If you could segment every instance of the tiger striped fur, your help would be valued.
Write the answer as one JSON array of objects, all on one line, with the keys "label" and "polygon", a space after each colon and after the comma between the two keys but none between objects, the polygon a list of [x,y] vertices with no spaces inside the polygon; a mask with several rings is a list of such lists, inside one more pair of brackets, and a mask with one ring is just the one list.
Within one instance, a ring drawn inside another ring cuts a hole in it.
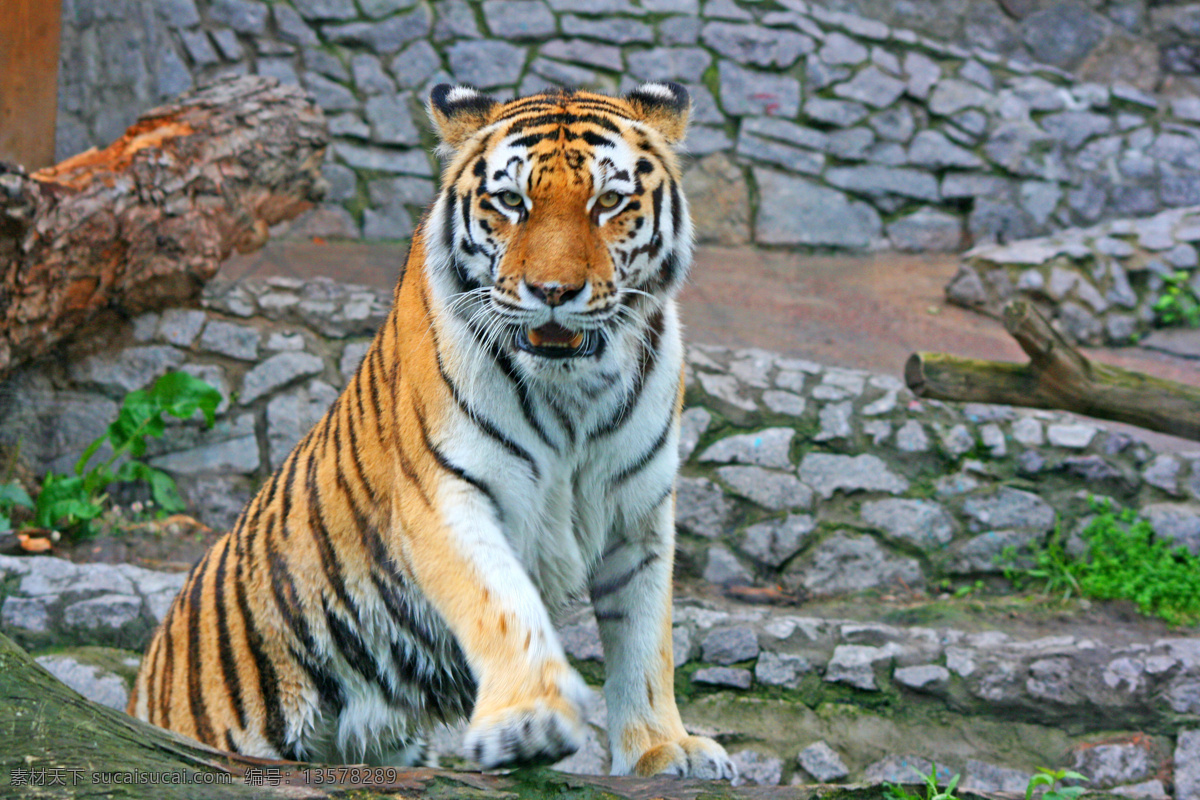
[{"label": "tiger striped fur", "polygon": [[258,756],[335,762],[414,763],[423,759],[425,734],[434,722],[470,716],[464,751],[481,766],[557,760],[581,746],[588,689],[568,663],[551,623],[552,613],[590,593],[607,659],[606,693],[613,773],[733,777],[733,765],[720,744],[685,732],[674,700],[671,623],[674,493],[684,357],[674,297],[691,264],[692,231],[673,148],[684,136],[690,101],[680,85],[650,82],[621,97],[558,90],[500,103],[466,86],[434,88],[429,106],[447,163],[441,192],[416,231],[390,314],[343,393],[190,575],[144,659],[129,705],[131,714],[221,748]]}]

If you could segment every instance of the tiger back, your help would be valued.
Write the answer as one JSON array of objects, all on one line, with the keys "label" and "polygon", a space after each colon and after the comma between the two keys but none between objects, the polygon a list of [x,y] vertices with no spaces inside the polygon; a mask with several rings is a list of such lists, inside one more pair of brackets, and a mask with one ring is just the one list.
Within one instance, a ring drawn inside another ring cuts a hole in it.
[{"label": "tiger back", "polygon": [[733,765],[718,743],[686,733],[674,702],[670,596],[674,541],[674,490],[684,354],[674,298],[691,264],[692,233],[674,150],[685,134],[690,99],[678,84],[648,83],[621,97],[556,90],[501,103],[467,86],[436,86],[429,102],[445,165],[441,192],[418,227],[388,316],[344,391],[192,572],[150,645],[131,696],[129,713],[221,748],[261,757],[384,764],[422,763],[430,726],[467,717],[465,753],[483,767],[557,760],[581,746],[589,691],[566,660],[551,618],[575,600],[591,599],[604,648],[612,772],[732,777]]}]

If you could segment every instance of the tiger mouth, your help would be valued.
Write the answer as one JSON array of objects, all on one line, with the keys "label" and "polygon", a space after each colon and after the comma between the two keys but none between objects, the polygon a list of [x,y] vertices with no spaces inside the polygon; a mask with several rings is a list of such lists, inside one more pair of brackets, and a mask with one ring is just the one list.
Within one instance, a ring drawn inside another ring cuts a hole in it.
[{"label": "tiger mouth", "polygon": [[600,337],[596,331],[574,331],[556,323],[551,322],[536,328],[522,328],[517,331],[515,342],[517,348],[540,357],[560,359],[592,356],[596,351]]}]

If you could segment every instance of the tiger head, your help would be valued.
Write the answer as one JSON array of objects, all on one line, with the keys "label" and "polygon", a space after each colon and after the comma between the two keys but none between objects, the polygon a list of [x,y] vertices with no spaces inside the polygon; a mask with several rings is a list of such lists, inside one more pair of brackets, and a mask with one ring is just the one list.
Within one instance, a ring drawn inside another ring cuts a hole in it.
[{"label": "tiger head", "polygon": [[426,224],[425,239],[433,274],[451,308],[465,315],[493,350],[505,350],[525,371],[546,376],[581,371],[588,364],[598,364],[615,343],[636,341],[647,322],[681,286],[691,262],[692,226],[681,189],[679,167],[673,149],[685,136],[690,100],[685,88],[673,83],[646,83],[620,98],[580,91],[553,90],[501,103],[467,86],[438,85],[432,92],[429,111],[441,139],[440,154],[447,160],[442,189]]}]

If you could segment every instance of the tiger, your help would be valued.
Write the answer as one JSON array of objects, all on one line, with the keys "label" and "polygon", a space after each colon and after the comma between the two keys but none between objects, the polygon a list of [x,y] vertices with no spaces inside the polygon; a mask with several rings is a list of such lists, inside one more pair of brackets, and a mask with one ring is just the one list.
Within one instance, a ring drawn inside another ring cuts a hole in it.
[{"label": "tiger", "polygon": [[343,392],[191,572],[146,652],[127,707],[132,715],[224,750],[265,758],[397,766],[430,763],[429,736],[436,725],[467,719],[462,753],[482,768],[558,761],[582,746],[591,691],[568,662],[552,622],[574,603],[591,600],[603,649],[611,773],[733,779],[735,766],[719,742],[686,731],[675,701],[672,626],[675,482],[684,380],[683,344],[676,297],[692,263],[693,234],[676,151],[685,137],[691,101],[684,86],[649,81],[620,96],[560,88],[502,102],[470,86],[441,84],[431,90],[428,107],[444,166],[440,190],[415,230],[389,313]]}]

